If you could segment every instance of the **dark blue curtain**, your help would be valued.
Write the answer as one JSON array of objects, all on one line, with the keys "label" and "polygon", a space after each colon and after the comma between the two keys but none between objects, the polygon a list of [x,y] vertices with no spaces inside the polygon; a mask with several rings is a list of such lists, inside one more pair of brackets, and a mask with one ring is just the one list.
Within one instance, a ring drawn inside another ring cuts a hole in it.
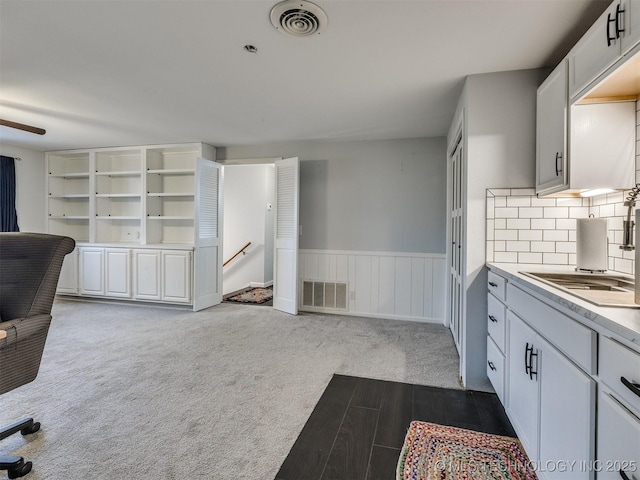
[{"label": "dark blue curtain", "polygon": [[0,232],[15,232],[19,231],[16,208],[16,186],[15,161],[14,157],[0,156]]}]

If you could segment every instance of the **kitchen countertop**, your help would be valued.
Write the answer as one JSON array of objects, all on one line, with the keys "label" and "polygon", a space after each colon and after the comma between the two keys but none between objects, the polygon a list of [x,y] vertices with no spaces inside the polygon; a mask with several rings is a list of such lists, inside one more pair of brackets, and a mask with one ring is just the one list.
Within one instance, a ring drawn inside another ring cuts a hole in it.
[{"label": "kitchen countertop", "polygon": [[[640,347],[640,308],[612,307],[598,306],[523,274],[519,272],[537,272],[576,273],[573,266],[551,266],[536,264],[513,264],[488,262],[487,268],[515,283],[519,283],[536,294],[554,302],[578,315],[577,320],[592,328],[596,325],[607,329]],[[616,272],[616,275],[626,276]]]}]

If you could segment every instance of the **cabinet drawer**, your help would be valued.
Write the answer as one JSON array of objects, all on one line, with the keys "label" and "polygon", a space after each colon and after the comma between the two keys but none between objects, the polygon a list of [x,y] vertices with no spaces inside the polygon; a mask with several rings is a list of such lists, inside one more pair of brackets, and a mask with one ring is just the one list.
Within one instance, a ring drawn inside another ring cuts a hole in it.
[{"label": "cabinet drawer", "polygon": [[505,356],[500,351],[491,338],[492,337],[487,337],[487,374],[496,392],[498,397],[503,405],[505,404],[504,391],[505,365]]},{"label": "cabinet drawer", "polygon": [[602,381],[608,385],[621,400],[633,409],[640,413],[640,353],[636,352],[617,342],[605,336],[600,336],[599,364],[599,375]]},{"label": "cabinet drawer", "polygon": [[598,418],[597,463],[599,467],[597,476],[598,480],[606,479],[621,480],[622,476],[619,471],[624,471],[627,479],[640,480],[640,420],[626,409],[606,391],[601,391],[599,395]]},{"label": "cabinet drawer", "polygon": [[577,364],[586,372],[590,374],[595,373],[596,365],[595,346],[597,337],[595,332],[527,293],[511,284],[507,285],[508,306],[547,340]]},{"label": "cabinet drawer", "polygon": [[488,296],[488,304],[487,308],[488,314],[488,332],[501,352],[505,352],[505,333],[506,329],[505,327],[506,323],[505,318],[505,307],[497,298],[490,294]]},{"label": "cabinet drawer", "polygon": [[490,271],[488,273],[488,291],[494,295],[501,300],[505,300],[506,296],[506,280],[502,277]]}]

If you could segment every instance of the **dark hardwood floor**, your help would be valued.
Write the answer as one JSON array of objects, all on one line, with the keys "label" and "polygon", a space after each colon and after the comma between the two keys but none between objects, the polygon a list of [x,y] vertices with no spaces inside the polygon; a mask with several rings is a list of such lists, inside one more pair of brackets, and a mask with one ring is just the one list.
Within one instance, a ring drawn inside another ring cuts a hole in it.
[{"label": "dark hardwood floor", "polygon": [[515,433],[496,395],[481,392],[447,389],[339,375],[334,375],[276,476],[276,480],[394,480],[396,467],[409,425],[413,419],[490,433],[515,437]]}]

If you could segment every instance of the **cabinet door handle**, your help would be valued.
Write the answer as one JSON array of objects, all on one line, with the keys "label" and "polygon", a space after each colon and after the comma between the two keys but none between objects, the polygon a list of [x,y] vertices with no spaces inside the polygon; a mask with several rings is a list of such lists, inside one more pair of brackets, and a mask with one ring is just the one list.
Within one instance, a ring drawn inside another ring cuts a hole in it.
[{"label": "cabinet door handle", "polygon": [[[624,20],[623,15],[625,11],[624,7],[623,9],[621,2],[616,7],[616,17],[615,22],[616,34],[616,38],[620,38],[620,34],[625,32],[625,28],[620,28],[620,26],[621,22],[624,26]],[[622,17],[622,23],[620,20]]]},{"label": "cabinet door handle", "polygon": [[489,315],[488,317],[492,322],[497,323],[498,321],[493,315]]},{"label": "cabinet door handle", "polygon": [[624,385],[636,395],[640,397],[640,384],[634,383],[627,380],[624,376],[620,378],[620,380],[623,384]]},{"label": "cabinet door handle", "polygon": [[530,351],[532,354],[532,349],[533,347],[530,348],[528,342],[526,343],[525,352],[525,356],[524,360],[525,364],[525,373],[526,375],[530,375],[530,367],[531,369],[530,363],[530,359],[529,355]]},{"label": "cabinet door handle", "polygon": [[488,361],[488,365],[489,367],[492,371],[496,371],[496,368],[494,364],[492,363],[494,362]]},{"label": "cabinet door handle", "polygon": [[622,479],[627,480],[631,480],[621,468],[619,471],[619,473]]},{"label": "cabinet door handle", "polygon": [[559,160],[562,161],[563,154],[561,153],[563,152],[556,152],[555,163],[555,170],[556,176],[559,176],[562,171],[563,171],[562,168],[559,167]]},{"label": "cabinet door handle", "polygon": [[489,284],[491,287],[496,287],[499,285],[495,283],[490,281]]},{"label": "cabinet door handle", "polygon": [[610,12],[607,17],[607,26],[606,31],[607,41],[607,45],[609,48],[612,44],[612,41],[616,39],[615,35],[611,37],[610,30],[610,24],[616,22],[616,18],[612,18]]},{"label": "cabinet door handle", "polygon": [[[529,372],[529,376],[532,381],[534,377],[534,374],[537,380],[537,375],[538,353],[533,353],[533,346],[532,344],[530,358]],[[533,364],[533,360],[534,356],[536,360],[536,366],[534,371]]]}]

